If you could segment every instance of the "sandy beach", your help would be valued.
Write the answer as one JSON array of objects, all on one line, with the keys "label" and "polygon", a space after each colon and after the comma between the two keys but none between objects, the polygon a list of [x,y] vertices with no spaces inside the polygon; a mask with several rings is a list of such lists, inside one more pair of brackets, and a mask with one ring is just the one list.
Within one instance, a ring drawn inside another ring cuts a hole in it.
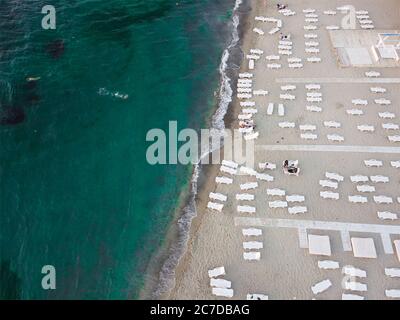
[{"label": "sandy beach", "polygon": [[[400,66],[342,66],[341,49],[336,50],[332,41],[334,36],[341,36],[341,20],[344,15],[336,7],[352,5],[358,10],[367,11],[375,29],[387,32],[400,29],[400,1],[387,0],[383,3],[369,0],[331,1],[306,0],[301,2],[289,0],[284,3],[296,14],[285,16],[277,11],[276,1],[253,1],[242,46],[245,55],[250,54],[250,49],[258,49],[263,51],[253,70],[249,70],[249,59],[244,59],[240,71],[253,73],[252,90],[268,90],[268,96],[253,96],[248,100],[255,102],[257,112],[253,117],[259,137],[255,141],[255,170],[271,175],[274,181],[260,181],[256,176],[223,174],[216,164],[207,171],[206,181],[196,199],[198,216],[193,220],[188,248],[176,271],[175,287],[161,298],[168,299],[225,299],[212,294],[208,270],[224,265],[226,274],[223,278],[232,282],[233,299],[246,299],[247,294],[263,294],[272,299],[342,299],[342,295],[354,294],[367,299],[388,299],[387,290],[400,290],[400,278],[386,276],[386,269],[400,268],[400,258],[396,254],[395,241],[400,239],[400,169],[393,164],[400,160],[400,144],[389,138],[399,136],[400,132],[396,126],[389,130],[383,127],[388,124],[400,125]],[[356,258],[350,242],[352,238],[373,239],[377,258]],[[329,236],[331,256],[313,255],[309,253],[309,235]],[[367,276],[349,280],[367,285],[366,292],[346,289],[346,275],[342,272],[345,265],[366,271]],[[278,54],[279,34],[290,34],[291,56],[281,55],[278,61],[268,61],[266,57]],[[243,243],[248,241],[261,242],[260,259],[256,261],[245,261]],[[228,196],[221,213],[207,209],[210,191]],[[238,128],[238,115],[243,111],[239,99],[235,99],[226,117],[227,127]],[[281,162],[288,159],[299,160],[300,176],[284,175]],[[285,190],[285,195],[303,195],[306,200],[296,203],[268,194],[271,189]],[[289,207],[304,206],[308,212],[290,215],[287,208],[271,209],[272,201],[284,201]],[[284,24],[277,34],[268,34],[275,24],[256,20],[260,16],[281,19]],[[313,293],[311,287],[327,279],[332,285],[320,294]],[[242,228],[256,228],[262,230],[262,237],[244,237]],[[331,270],[321,269],[317,262],[327,260],[337,262],[340,267]],[[270,103],[284,105],[284,115],[278,115],[276,108],[272,115],[268,109]],[[215,184],[216,176],[233,178],[232,185]],[[240,184],[257,182],[259,187],[250,191],[241,191]],[[237,201],[235,195],[245,193],[254,195],[254,201]],[[256,213],[240,213],[236,208],[241,205],[254,206]],[[262,171],[257,165],[264,162],[276,164],[276,170]],[[287,58],[301,58],[301,68],[290,68]],[[378,217],[378,212],[397,214],[398,219],[384,220]],[[377,159],[383,163],[377,167],[366,167],[365,160]],[[339,200],[323,199],[321,192],[338,194]],[[352,176],[368,177],[368,183],[354,183]],[[352,203],[349,198],[355,196],[365,198],[366,203]],[[343,177],[343,182],[326,176],[327,171]],[[322,101],[314,103],[308,100],[315,91]],[[364,73],[373,71],[380,72],[379,78],[369,78]],[[307,84],[318,84],[321,88],[316,91],[306,89]],[[392,202],[380,203],[375,199],[380,196],[390,198]],[[317,18],[309,18],[304,10],[312,8]],[[386,106],[375,103],[376,98],[391,101]],[[348,114],[351,109],[362,110],[363,114],[358,116]],[[335,184],[336,188],[323,187],[320,180]],[[321,62],[313,63],[308,61],[309,56],[321,58]],[[317,54],[306,53],[309,47],[319,48]],[[385,89],[384,93],[373,93],[371,89],[377,87]],[[361,185],[372,187],[373,191],[363,193]],[[358,106],[354,100],[366,100],[368,105]],[[378,114],[393,113],[394,118],[386,119]],[[305,39],[304,34],[317,34],[316,39]],[[294,100],[284,100],[281,95],[292,94]],[[294,90],[288,91],[282,90],[281,86],[293,86]],[[304,30],[305,25],[316,26],[315,30]],[[280,64],[278,69],[269,68],[268,64]],[[263,36],[254,32],[252,28],[263,30]],[[320,108],[318,112],[311,112],[309,106]],[[327,122],[341,124],[335,128],[330,127]],[[326,26],[338,26],[338,30],[328,30]],[[333,137],[340,137],[344,141],[331,141]],[[386,183],[377,181],[386,178]],[[311,46],[309,42],[318,42]]]}]

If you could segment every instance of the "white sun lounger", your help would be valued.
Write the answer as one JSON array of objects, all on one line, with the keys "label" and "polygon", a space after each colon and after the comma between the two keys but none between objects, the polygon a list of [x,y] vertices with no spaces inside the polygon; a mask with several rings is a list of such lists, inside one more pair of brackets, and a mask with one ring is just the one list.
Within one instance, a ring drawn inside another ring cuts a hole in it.
[{"label": "white sun lounger", "polygon": [[281,68],[281,64],[273,63],[271,64],[267,64],[267,68],[272,69],[279,69]]},{"label": "white sun lounger", "polygon": [[252,95],[250,94],[243,93],[239,93],[237,96],[238,99],[251,99],[252,97]]},{"label": "white sun lounger", "polygon": [[216,183],[219,184],[225,184],[229,185],[233,183],[233,179],[225,177],[216,177]]},{"label": "white sun lounger", "polygon": [[316,103],[317,102],[322,102],[322,98],[318,97],[307,97],[307,101],[310,102]]},{"label": "white sun lounger", "polygon": [[278,104],[278,114],[281,118],[282,117],[285,115],[285,109],[283,105],[284,104]]},{"label": "white sun lounger", "polygon": [[370,24],[366,25],[361,25],[361,28],[364,29],[374,29],[375,28],[374,25]]},{"label": "white sun lounger", "polygon": [[388,130],[399,130],[400,128],[400,126],[398,124],[388,123],[384,123],[383,125],[382,123],[382,128]]},{"label": "white sun lounger", "polygon": [[380,175],[376,175],[374,176],[370,176],[371,181],[375,183],[388,183],[389,181],[389,177]]},{"label": "white sun lounger", "polygon": [[313,33],[306,33],[305,35],[304,33],[304,38],[307,39],[317,39],[318,37],[318,35]]},{"label": "white sun lounger", "polygon": [[297,202],[303,202],[305,201],[305,197],[301,195],[288,195],[286,196],[286,200],[288,203]]},{"label": "white sun lounger", "polygon": [[240,173],[247,175],[254,176],[258,175],[257,174],[257,171],[252,168],[247,167],[243,166],[242,165],[239,169]]},{"label": "white sun lounger", "polygon": [[284,85],[286,86],[281,86],[281,90],[284,91],[291,91],[296,89],[296,86],[294,85]]},{"label": "white sun lounger", "polygon": [[306,110],[313,112],[322,112],[322,108],[318,106],[311,105],[307,105],[306,108]]},{"label": "white sun lounger", "polygon": [[321,293],[325,291],[332,286],[332,284],[330,280],[328,279],[320,282],[311,287],[311,289],[314,295]]},{"label": "white sun lounger", "polygon": [[366,185],[357,185],[357,191],[364,193],[371,193],[376,191],[374,186]]},{"label": "white sun lounger", "polygon": [[398,289],[392,289],[388,290],[385,290],[385,293],[386,297],[391,298],[400,298],[400,290]]},{"label": "white sun lounger", "polygon": [[352,196],[351,195],[349,196],[348,197],[349,202],[353,203],[360,204],[368,203],[368,198],[363,196],[356,195]]},{"label": "white sun lounger", "polygon": [[393,278],[395,278],[400,277],[400,269],[396,268],[385,268],[385,274],[390,277]]},{"label": "white sun lounger", "polygon": [[280,40],[279,43],[279,45],[285,45],[292,46],[293,44],[293,42],[292,41],[288,41]]},{"label": "white sun lounger", "polygon": [[295,123],[293,122],[281,122],[277,124],[279,125],[278,126],[281,128],[295,128]]},{"label": "white sun lounger", "polygon": [[253,140],[257,139],[259,136],[259,132],[255,132],[255,133],[245,135],[244,138],[246,141]]},{"label": "white sun lounger", "polygon": [[327,10],[322,12],[326,15],[336,15],[337,12],[333,10]]},{"label": "white sun lounger", "polygon": [[281,55],[284,55],[289,56],[293,54],[291,50],[280,50],[277,52]]},{"label": "white sun lounger", "polygon": [[321,62],[323,60],[319,57],[309,57],[308,56],[307,61],[313,63]]},{"label": "white sun lounger", "polygon": [[345,266],[342,271],[344,274],[349,276],[362,278],[366,278],[367,276],[367,275],[366,271],[350,266]]},{"label": "white sun lounger", "polygon": [[253,74],[251,73],[239,73],[239,78],[243,79],[246,78],[253,78]]},{"label": "white sun lounger", "polygon": [[259,35],[264,35],[264,31],[258,28],[254,28],[253,31],[254,32]]},{"label": "white sun lounger", "polygon": [[344,283],[346,291],[347,290],[363,292],[367,291],[367,285],[365,284],[353,281],[349,281]]},{"label": "white sun lounger", "polygon": [[245,193],[243,194],[236,194],[236,200],[241,201],[253,201],[255,197],[255,196],[251,194],[247,194]]},{"label": "white sun lounger", "polygon": [[326,29],[327,30],[339,30],[340,29],[339,26],[335,25],[329,25],[331,26],[327,26]]},{"label": "white sun lounger", "polygon": [[340,122],[332,121],[324,121],[324,126],[328,128],[339,128],[341,127],[341,123]]},{"label": "white sun lounger", "polygon": [[253,114],[239,114],[238,117],[239,120],[248,120],[252,118]]},{"label": "white sun lounger", "polygon": [[272,201],[270,202],[269,203],[269,208],[273,209],[282,208],[287,208],[288,206],[287,202],[285,201]]},{"label": "white sun lounger", "polygon": [[391,100],[383,98],[379,98],[381,99],[375,99],[374,102],[379,105],[391,105]]},{"label": "white sun lounger", "polygon": [[314,53],[318,53],[321,51],[317,48],[313,47],[306,47],[305,50],[306,53],[311,53],[316,54]]},{"label": "white sun lounger", "polygon": [[370,90],[372,93],[385,93],[387,90],[385,88],[381,87],[371,87]]},{"label": "white sun lounger", "polygon": [[328,133],[327,138],[329,141],[338,142],[342,142],[344,141],[344,137],[340,135],[336,134],[329,134]]},{"label": "white sun lounger", "polygon": [[355,183],[364,182],[368,182],[369,180],[368,176],[358,175],[354,175],[356,176],[351,176],[350,178],[351,182]]},{"label": "white sun lounger", "polygon": [[303,206],[296,206],[294,207],[289,207],[288,210],[289,214],[294,215],[305,213],[307,213],[307,207]]},{"label": "white sun lounger", "polygon": [[318,92],[307,92],[307,97],[322,97],[322,93]]},{"label": "white sun lounger", "polygon": [[265,52],[263,50],[259,49],[250,49],[250,53],[253,54],[261,55]]},{"label": "white sun lounger", "polygon": [[247,114],[252,113],[250,114],[255,114],[259,111],[257,109],[253,108],[243,108],[242,111],[243,113]]},{"label": "white sun lounger", "polygon": [[260,260],[261,256],[260,252],[244,252],[243,255],[244,260],[253,261],[258,261]]},{"label": "white sun lounger", "polygon": [[315,23],[319,21],[319,19],[317,18],[307,18],[306,17],[305,22],[310,23]]},{"label": "white sun lounger", "polygon": [[321,191],[320,193],[320,197],[324,199],[339,200],[339,193],[336,193],[328,191]]},{"label": "white sun lounger", "polygon": [[383,161],[379,160],[372,159],[368,160],[364,160],[364,164],[368,167],[382,167],[383,165]]},{"label": "white sun lounger", "polygon": [[385,196],[375,196],[373,197],[375,202],[375,203],[380,204],[391,204],[393,203],[393,199],[391,197]]},{"label": "white sun lounger", "polygon": [[237,206],[237,211],[240,213],[256,213],[256,208],[251,206]]},{"label": "white sun lounger", "polygon": [[255,54],[248,54],[250,55],[246,55],[246,59],[259,60],[260,58],[260,56]]},{"label": "white sun lounger", "polygon": [[284,196],[286,195],[286,191],[285,190],[274,188],[276,189],[267,189],[267,195],[272,196]]},{"label": "white sun lounger", "polygon": [[338,183],[334,181],[326,180],[320,180],[319,183],[322,187],[332,188],[333,189],[337,189],[338,187]]},{"label": "white sun lounger", "polygon": [[303,9],[302,12],[306,14],[313,13],[317,10],[309,8],[307,9]]},{"label": "white sun lounger", "polygon": [[261,173],[257,173],[256,176],[257,179],[263,181],[271,182],[274,181],[274,177],[271,176],[267,174]]},{"label": "white sun lounger", "polygon": [[350,115],[362,115],[365,113],[360,109],[349,109],[345,111],[347,112],[346,113]]},{"label": "white sun lounger", "polygon": [[251,293],[247,294],[246,299],[249,300],[267,300],[269,299],[267,295],[261,294],[249,294]]},{"label": "white sun lounger", "polygon": [[227,289],[231,288],[231,281],[230,281],[223,279],[217,279],[211,278],[210,281],[210,286],[212,287],[223,288]]},{"label": "white sun lounger", "polygon": [[244,83],[238,82],[238,83],[237,87],[240,88],[252,88],[253,84],[252,86],[252,83]]},{"label": "white sun lounger", "polygon": [[210,201],[209,203],[208,201],[207,208],[208,208],[212,210],[214,210],[220,212],[221,212],[224,206],[223,204],[215,203]]},{"label": "white sun lounger", "polygon": [[307,13],[306,15],[305,13],[305,18],[318,18],[318,14],[312,13]]},{"label": "white sun lounger", "polygon": [[359,21],[360,25],[373,25],[373,21],[372,20],[364,19]]},{"label": "white sun lounger", "polygon": [[257,16],[253,19],[255,19],[255,21],[267,22],[267,18],[263,16]]},{"label": "white sun lounger", "polygon": [[332,180],[339,181],[337,182],[342,182],[344,181],[344,177],[339,174],[336,173],[326,172],[325,175],[326,178]]},{"label": "white sun lounger", "polygon": [[316,125],[306,124],[304,125],[300,125],[299,128],[301,131],[315,131],[317,129]]},{"label": "white sun lounger", "polygon": [[253,93],[253,95],[258,96],[265,96],[269,94],[270,93],[266,90],[254,90]]},{"label": "white sun lounger", "polygon": [[216,296],[231,298],[233,297],[234,291],[232,289],[220,288],[212,288],[212,294]]},{"label": "white sun lounger", "polygon": [[267,109],[267,115],[272,115],[274,110],[274,103],[269,103]]},{"label": "white sun lounger", "polygon": [[319,42],[315,41],[307,41],[309,42],[305,42],[305,46],[310,47],[315,47],[319,46]]},{"label": "white sun lounger", "polygon": [[320,260],[322,261],[318,261],[318,267],[321,269],[326,270],[330,270],[339,269],[339,263],[335,261],[327,260]]},{"label": "white sun lounger", "polygon": [[249,60],[248,65],[249,70],[254,70],[255,66],[255,61],[253,60]]},{"label": "white sun lounger", "polygon": [[309,84],[304,87],[308,90],[319,90],[321,89],[321,85],[317,84]]},{"label": "white sun lounger", "polygon": [[353,294],[349,294],[343,293],[342,296],[342,300],[363,300],[366,299],[362,296]]},{"label": "white sun lounger", "polygon": [[318,135],[317,134],[309,133],[302,133],[301,135],[300,133],[300,138],[306,140],[316,140],[318,139]]},{"label": "white sun lounger", "polygon": [[262,170],[268,169],[269,170],[275,170],[277,166],[273,163],[266,162],[264,163],[259,163],[259,168]]},{"label": "white sun lounger", "polygon": [[358,125],[357,128],[359,131],[364,132],[373,132],[375,131],[375,127],[372,125]]},{"label": "white sun lounger", "polygon": [[217,267],[208,271],[208,274],[210,278],[214,278],[225,275],[225,270],[224,266],[220,267]]},{"label": "white sun lounger", "polygon": [[360,105],[364,106],[368,105],[368,101],[364,99],[353,99],[352,102],[355,105]]},{"label": "white sun lounger", "polygon": [[302,59],[297,57],[289,57],[291,58],[287,58],[288,63],[301,63],[302,61]]},{"label": "white sun lounger", "polygon": [[285,94],[280,94],[280,99],[285,100],[295,100],[296,98],[296,96],[291,94],[287,94],[287,93]]},{"label": "white sun lounger", "polygon": [[385,119],[393,119],[395,118],[395,114],[390,112],[381,112],[383,113],[378,113],[379,117]]},{"label": "white sun lounger", "polygon": [[292,63],[287,66],[292,69],[296,69],[303,68],[303,64],[301,63]]},{"label": "white sun lounger", "polygon": [[232,169],[234,168],[223,166],[223,165],[220,167],[220,171],[226,173],[233,175],[236,175],[237,173],[237,169]]},{"label": "white sun lounger", "polygon": [[371,72],[365,72],[365,75],[368,77],[379,77],[381,74],[379,72],[373,71],[369,71]]},{"label": "white sun lounger", "polygon": [[236,169],[238,168],[238,164],[235,162],[228,160],[222,160],[222,165]]},{"label": "white sun lounger", "polygon": [[312,30],[316,30],[317,28],[317,26],[313,25],[306,25],[303,27],[305,31],[306,29],[307,31]]},{"label": "white sun lounger", "polygon": [[252,93],[253,90],[250,88],[239,87],[237,90],[238,93]]},{"label": "white sun lounger", "polygon": [[279,30],[280,32],[280,28],[278,27],[274,27],[276,28],[272,28],[268,33],[271,35],[272,35],[278,32]]},{"label": "white sun lounger", "polygon": [[384,220],[388,220],[393,221],[398,219],[398,215],[395,213],[385,211],[383,212],[377,212],[377,215],[379,219]]},{"label": "white sun lounger", "polygon": [[280,56],[278,55],[268,55],[270,56],[266,56],[266,60],[270,61],[279,60],[280,60]]},{"label": "white sun lounger", "polygon": [[243,249],[248,250],[258,250],[263,248],[263,243],[259,241],[246,241],[248,242],[243,242]]},{"label": "white sun lounger", "polygon": [[227,196],[220,193],[216,193],[210,192],[209,197],[210,199],[225,202],[227,201]]},{"label": "white sun lounger", "polygon": [[262,229],[252,228],[244,228],[246,229],[242,229],[242,232],[243,236],[249,237],[256,236],[262,236]]},{"label": "white sun lounger", "polygon": [[365,15],[369,14],[369,12],[365,10],[358,10],[357,12],[356,10],[356,15]]},{"label": "white sun lounger", "polygon": [[280,45],[282,44],[278,45],[278,49],[281,50],[292,50],[292,46],[290,45]]},{"label": "white sun lounger", "polygon": [[400,135],[397,135],[393,136],[388,136],[388,140],[391,142],[400,142]]},{"label": "white sun lounger", "polygon": [[400,161],[391,161],[391,166],[395,168],[400,168]]},{"label": "white sun lounger", "polygon": [[249,190],[256,189],[258,187],[258,183],[256,182],[252,182],[250,183],[240,184],[240,189],[243,190]]}]

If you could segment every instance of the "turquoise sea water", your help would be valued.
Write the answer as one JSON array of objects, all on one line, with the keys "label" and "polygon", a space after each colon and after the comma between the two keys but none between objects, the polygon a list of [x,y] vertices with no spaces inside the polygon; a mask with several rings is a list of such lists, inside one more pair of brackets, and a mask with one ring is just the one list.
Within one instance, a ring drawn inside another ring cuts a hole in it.
[{"label": "turquoise sea water", "polygon": [[[168,121],[177,119],[179,128],[203,126],[216,102],[213,94],[219,83],[218,65],[230,35],[229,22],[234,0],[163,1],[159,0],[52,0],[57,10],[57,28],[54,32],[41,29],[41,8],[48,2],[35,0],[0,0],[0,235],[1,283],[0,298],[41,299],[100,299],[137,298],[150,256],[161,245],[174,208],[178,206],[178,196],[188,185],[192,167],[178,166],[149,166],[144,156],[149,145],[144,138],[150,128],[168,128]],[[45,291],[41,288],[41,267],[54,264],[57,274],[57,290]],[[127,100],[112,96],[117,92],[129,95]],[[41,77],[36,83],[28,83],[25,77]]]}]

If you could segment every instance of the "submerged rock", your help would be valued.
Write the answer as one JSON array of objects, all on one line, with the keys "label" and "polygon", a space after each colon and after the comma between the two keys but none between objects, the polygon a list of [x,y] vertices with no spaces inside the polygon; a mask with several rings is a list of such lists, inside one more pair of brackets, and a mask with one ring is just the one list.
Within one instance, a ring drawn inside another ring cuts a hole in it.
[{"label": "submerged rock", "polygon": [[23,109],[24,108],[16,107],[4,107],[0,112],[0,125],[16,125],[22,123],[25,119],[25,113]]},{"label": "submerged rock", "polygon": [[56,59],[60,58],[63,54],[65,50],[65,45],[63,40],[62,39],[58,39],[49,43],[46,47],[46,51],[52,58]]}]

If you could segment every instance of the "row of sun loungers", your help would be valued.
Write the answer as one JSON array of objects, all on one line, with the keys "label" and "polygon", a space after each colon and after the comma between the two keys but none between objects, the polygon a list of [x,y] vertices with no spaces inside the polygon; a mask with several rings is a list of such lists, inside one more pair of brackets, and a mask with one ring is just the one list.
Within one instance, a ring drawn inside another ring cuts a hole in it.
[{"label": "row of sun loungers", "polygon": [[225,275],[225,269],[222,265],[222,267],[219,267],[209,270],[208,273],[210,280],[210,286],[212,289],[212,294],[216,296],[230,298],[232,298],[234,293],[233,289],[231,288],[232,282],[224,279],[219,278],[217,278]]}]

